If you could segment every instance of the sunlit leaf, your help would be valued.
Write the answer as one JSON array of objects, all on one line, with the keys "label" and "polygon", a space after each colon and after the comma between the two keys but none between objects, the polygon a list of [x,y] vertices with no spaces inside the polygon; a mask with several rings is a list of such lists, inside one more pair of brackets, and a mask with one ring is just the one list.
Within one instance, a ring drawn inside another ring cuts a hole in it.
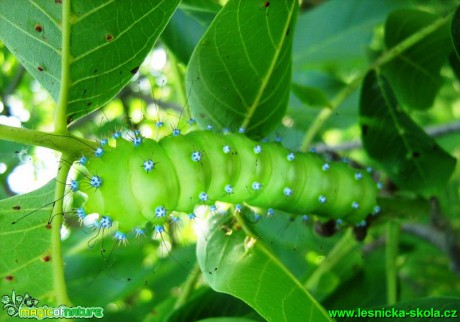
[{"label": "sunlit leaf", "polygon": [[230,294],[243,300],[269,321],[296,321],[300,316],[305,321],[330,321],[327,314],[318,302],[314,299],[288,270],[263,244],[263,240],[246,239],[243,230],[236,230],[230,231],[225,222],[226,218],[222,217],[212,219],[206,234],[207,238],[203,237],[199,238],[197,252],[198,260],[206,280],[214,290]]},{"label": "sunlit leaf", "polygon": [[228,128],[235,131],[242,126],[251,137],[263,136],[279,122],[285,111],[290,87],[292,33],[297,11],[298,2],[293,0],[273,1],[254,1],[230,0],[218,14],[196,48],[190,60],[187,73],[187,87],[190,94],[189,101],[192,115],[204,129],[209,125],[219,129]]}]

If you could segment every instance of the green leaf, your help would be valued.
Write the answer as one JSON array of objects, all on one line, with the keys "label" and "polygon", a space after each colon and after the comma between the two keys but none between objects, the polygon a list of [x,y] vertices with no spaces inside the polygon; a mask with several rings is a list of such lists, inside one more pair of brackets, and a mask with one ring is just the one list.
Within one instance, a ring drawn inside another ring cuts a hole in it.
[{"label": "green leaf", "polygon": [[[83,116],[107,103],[130,80],[168,22],[180,0],[147,0],[143,1],[127,0],[120,1],[104,0],[96,1],[72,1],[70,24],[70,85],[67,112],[69,120]],[[0,2],[0,38],[17,57],[30,73],[49,91],[53,98],[57,101],[61,82],[61,46],[62,38],[61,5],[58,1],[16,0],[5,0]]]},{"label": "green leaf", "polygon": [[362,87],[360,106],[360,121],[362,129],[362,138],[364,146],[369,155],[378,162],[385,169],[392,180],[400,187],[414,191],[426,197],[437,194],[444,187],[455,167],[456,160],[438,146],[435,141],[431,138],[415,123],[411,120],[401,108],[389,84],[384,78],[372,71],[367,74]]},{"label": "green leaf", "polygon": [[228,229],[228,217],[212,217],[210,221],[210,225],[203,236],[199,237],[197,248],[198,261],[208,284],[216,291],[230,294],[243,300],[256,310],[261,316],[270,321],[296,321],[300,318],[304,321],[330,321],[328,315],[320,305],[305,289],[299,282],[266,247],[262,240],[248,239],[242,230]]},{"label": "green leaf", "polygon": [[[410,48],[402,53],[382,68],[382,72],[391,84],[398,99],[402,104],[414,109],[426,109],[431,107],[438,91],[442,84],[443,79],[440,74],[440,70],[442,66],[447,60],[448,55],[452,52],[452,46],[449,34],[448,24],[446,23]],[[439,17],[433,14],[417,10],[407,9],[394,12],[388,17],[385,26],[385,41],[387,48],[392,48],[405,39],[425,27],[436,21]]]},{"label": "green leaf", "polygon": [[204,129],[210,124],[218,129],[228,128],[236,131],[242,126],[251,137],[261,137],[268,133],[281,119],[285,112],[290,88],[292,35],[299,2],[294,0],[272,1],[267,8],[264,1],[230,0],[216,17],[196,48],[190,60],[187,72],[187,87],[190,94],[189,101],[192,115]]},{"label": "green leaf", "polygon": [[54,188],[55,184],[54,180],[45,186],[30,193],[5,199],[0,201],[0,288],[4,294],[9,294],[14,289],[17,294],[23,295],[27,292],[33,297],[48,305],[55,303],[55,296],[52,275],[51,240],[52,235],[49,223],[54,197]]},{"label": "green leaf", "polygon": [[301,84],[292,83],[291,88],[294,94],[304,103],[310,106],[324,107],[329,106],[329,101],[324,92],[320,89],[315,87],[300,85]]},{"label": "green leaf", "polygon": [[328,1],[315,9],[302,14],[298,19],[297,28],[295,33],[293,55],[294,70],[303,70],[326,65],[336,65],[342,68],[346,66],[350,67],[358,65],[364,67],[368,63],[362,58],[366,53],[366,49],[370,42],[376,25],[381,22],[388,13],[395,8],[402,5],[407,5],[405,1],[393,0],[375,1],[361,0],[335,1]]},{"label": "green leaf", "polygon": [[456,10],[452,20],[451,27],[451,36],[454,48],[457,55],[460,60],[460,5]]}]

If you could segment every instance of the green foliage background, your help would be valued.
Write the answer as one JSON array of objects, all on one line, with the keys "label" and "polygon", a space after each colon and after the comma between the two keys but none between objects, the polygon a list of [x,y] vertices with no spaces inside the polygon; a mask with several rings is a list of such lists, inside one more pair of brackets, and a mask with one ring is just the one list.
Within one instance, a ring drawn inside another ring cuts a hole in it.
[{"label": "green foliage background", "polygon": [[[0,2],[0,124],[19,122],[18,101],[31,116],[20,121],[22,128],[0,125],[0,206],[0,295],[29,293],[45,305],[103,306],[106,321],[330,321],[327,310],[389,307],[435,309],[460,309],[460,169],[457,161],[460,156],[460,11],[456,0],[355,0],[303,1],[289,0],[166,0],[70,1],[4,0]],[[257,139],[282,137],[282,143],[290,149],[306,151],[313,147],[333,158],[347,157],[361,165],[374,167],[383,187],[380,198],[381,215],[373,218],[365,240],[357,242],[349,227],[340,227],[335,235],[326,239],[314,231],[319,225],[284,213],[256,221],[250,209],[236,215],[199,217],[194,223],[186,220],[171,234],[159,238],[133,241],[128,247],[117,247],[109,236],[101,244],[90,229],[81,227],[69,209],[69,199],[63,196],[69,163],[88,151],[117,128],[137,128],[155,138],[170,134],[173,126],[186,132],[211,126],[216,130],[245,128],[247,136]],[[35,145],[63,152],[57,179],[31,193],[15,196],[6,179],[24,162],[32,164],[38,171],[40,155]],[[168,60],[161,70],[154,69],[150,61],[165,51]],[[72,231],[61,243],[60,228],[65,210],[64,223]],[[163,120],[167,127],[158,132],[155,123]],[[0,320],[12,320],[0,310]],[[198,125],[187,124],[192,116]]]}]

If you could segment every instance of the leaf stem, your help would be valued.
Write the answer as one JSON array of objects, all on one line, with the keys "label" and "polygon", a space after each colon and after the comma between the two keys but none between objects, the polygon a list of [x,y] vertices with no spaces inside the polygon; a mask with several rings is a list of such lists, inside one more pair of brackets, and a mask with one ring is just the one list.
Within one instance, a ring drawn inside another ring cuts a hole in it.
[{"label": "leaf stem", "polygon": [[395,221],[388,221],[386,228],[386,273],[387,295],[387,304],[392,305],[396,303],[398,298],[397,293],[397,266],[396,262],[398,253],[399,240],[400,228],[400,224]]},{"label": "leaf stem", "polygon": [[92,153],[97,146],[97,144],[88,140],[76,137],[70,134],[60,134],[48,133],[36,130],[32,130],[24,128],[18,128],[0,124],[0,139],[22,144],[39,146],[52,149],[67,154],[71,157],[80,156],[86,153]]},{"label": "leaf stem", "polygon": [[62,154],[56,181],[55,198],[56,201],[53,208],[52,217],[52,229],[51,252],[53,267],[53,275],[54,289],[56,290],[57,302],[60,306],[61,304],[70,306],[70,301],[68,297],[64,273],[64,266],[61,245],[61,237],[60,233],[63,220],[63,207],[65,187],[65,183],[67,178],[67,174],[70,168],[70,164],[66,161],[69,156],[65,154]]},{"label": "leaf stem", "polygon": [[450,21],[452,14],[438,19],[431,24],[421,29],[382,54],[372,65],[354,79],[332,99],[328,108],[324,108],[316,117],[309,129],[305,135],[301,147],[301,151],[307,151],[313,140],[324,124],[333,114],[333,113],[354,91],[360,84],[362,80],[369,71],[380,67],[389,62],[439,28]]},{"label": "leaf stem", "polygon": [[[70,30],[71,0],[67,0],[62,2],[62,17],[61,21],[62,25],[61,60],[61,79],[58,106],[56,108],[54,132],[45,136],[42,135],[37,137],[37,133],[20,131],[22,135],[29,134],[42,142],[49,142],[57,148],[58,146],[61,151],[68,151],[72,154],[79,152],[74,148],[80,144],[62,144],[61,139],[65,138],[64,142],[71,143],[81,143],[84,141],[70,141],[70,136],[67,127],[67,113],[68,95],[70,84]],[[52,219],[52,239],[51,241],[53,265],[53,281],[56,292],[58,304],[70,305],[70,301],[67,292],[64,270],[64,265],[61,246],[61,237],[60,233],[63,221],[63,205],[65,193],[65,185],[71,164],[69,161],[73,157],[66,152],[61,156],[57,178],[57,182],[55,190],[55,204],[53,208]],[[85,151],[91,145],[85,145]],[[10,128],[10,132],[14,131]]]},{"label": "leaf stem", "polygon": [[61,78],[58,105],[56,109],[55,120],[55,133],[61,133],[63,134],[68,133],[67,128],[67,113],[68,95],[70,84],[70,62],[71,58],[70,49],[70,32],[71,0],[62,1],[62,40],[61,45],[62,49],[61,56]]},{"label": "leaf stem", "polygon": [[357,247],[358,243],[352,236],[352,230],[348,229],[346,232],[327,255],[321,263],[309,277],[305,284],[305,287],[314,294],[318,292],[318,288],[320,284],[320,279],[325,273],[329,272],[337,265],[342,261],[344,257],[348,255],[351,251]]}]

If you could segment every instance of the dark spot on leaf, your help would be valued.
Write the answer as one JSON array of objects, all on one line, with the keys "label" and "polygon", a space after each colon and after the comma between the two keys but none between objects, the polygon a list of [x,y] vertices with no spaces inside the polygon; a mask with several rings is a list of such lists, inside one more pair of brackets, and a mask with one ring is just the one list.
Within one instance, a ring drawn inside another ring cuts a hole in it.
[{"label": "dark spot on leaf", "polygon": [[21,206],[20,205],[17,205],[12,207],[14,210],[20,210],[21,208]]},{"label": "dark spot on leaf", "polygon": [[92,102],[86,102],[88,103],[85,105],[90,106],[92,105]]},{"label": "dark spot on leaf", "polygon": [[137,73],[139,69],[139,66],[138,66],[134,68],[130,71],[132,73],[130,74],[134,74],[133,75]]},{"label": "dark spot on leaf", "polygon": [[43,29],[41,25],[37,24],[34,29],[36,30],[34,31],[41,32],[42,32]]},{"label": "dark spot on leaf", "polygon": [[58,4],[62,4],[62,0],[55,0],[55,3]]},{"label": "dark spot on leaf", "polygon": [[421,155],[421,153],[417,151],[415,151],[412,153],[412,157],[415,158],[419,158]]},{"label": "dark spot on leaf", "polygon": [[49,230],[52,228],[51,224],[48,224],[44,227]]},{"label": "dark spot on leaf", "polygon": [[37,67],[38,71],[42,72],[44,69],[42,66],[39,66]]},{"label": "dark spot on leaf", "polygon": [[362,128],[362,135],[365,136],[367,135],[368,131],[368,127],[367,125],[363,125]]},{"label": "dark spot on leaf", "polygon": [[5,280],[8,281],[12,281],[14,278],[15,277],[11,275],[7,275],[6,277],[5,275]]},{"label": "dark spot on leaf", "polygon": [[290,32],[290,28],[289,27],[286,31],[286,34],[284,35],[289,36]]},{"label": "dark spot on leaf", "polygon": [[206,115],[202,113],[201,114],[200,112],[199,117],[203,119],[206,118]]},{"label": "dark spot on leaf", "polygon": [[43,257],[42,260],[44,262],[49,262],[51,260],[51,256],[49,255],[47,255]]},{"label": "dark spot on leaf", "polygon": [[94,69],[94,70],[95,75],[98,71],[98,69]]},{"label": "dark spot on leaf", "polygon": [[130,282],[131,280],[131,278],[127,278],[127,281]]},{"label": "dark spot on leaf", "polygon": [[108,34],[105,36],[105,40],[108,42],[112,41],[114,38],[112,34]]},{"label": "dark spot on leaf", "polygon": [[200,80],[200,76],[197,76],[196,79],[199,80]]},{"label": "dark spot on leaf", "polygon": [[270,1],[265,1],[264,6],[266,8],[268,8],[270,5]]}]

